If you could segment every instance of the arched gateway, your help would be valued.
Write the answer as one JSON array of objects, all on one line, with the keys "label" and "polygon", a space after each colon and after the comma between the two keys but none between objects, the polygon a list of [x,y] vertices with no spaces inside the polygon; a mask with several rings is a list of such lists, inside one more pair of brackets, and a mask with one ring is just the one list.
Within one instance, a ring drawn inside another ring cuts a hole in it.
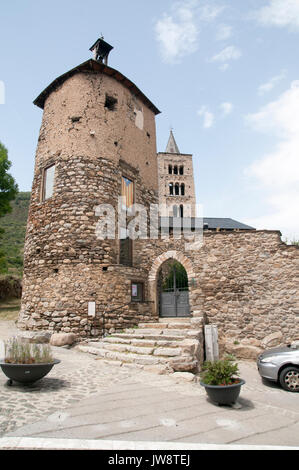
[{"label": "arched gateway", "polygon": [[174,251],[169,251],[156,258],[149,274],[149,288],[151,300],[154,302],[156,312],[161,317],[187,317],[191,316],[191,311],[189,299],[189,292],[190,282],[194,277],[191,261],[184,255],[180,252]]}]

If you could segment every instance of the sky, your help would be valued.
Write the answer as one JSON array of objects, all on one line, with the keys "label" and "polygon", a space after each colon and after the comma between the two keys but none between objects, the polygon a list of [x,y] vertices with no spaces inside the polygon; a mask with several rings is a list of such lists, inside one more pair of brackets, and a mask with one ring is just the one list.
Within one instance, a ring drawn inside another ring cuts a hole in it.
[{"label": "sky", "polygon": [[299,29],[299,0],[139,0],[84,0],[50,0],[12,0],[1,4],[0,59],[0,141],[7,147],[12,164],[11,171],[22,191],[31,191],[35,154],[42,113],[32,102],[45,87],[57,77],[91,57],[90,47],[101,34],[114,48],[109,57],[109,65],[120,71],[135,83],[161,111],[156,120],[157,130],[157,151],[164,151],[172,127],[180,152],[193,154],[194,173],[197,202],[203,205],[203,216],[208,217],[230,217],[260,229],[281,230],[284,240],[299,240],[299,68],[298,51]]}]

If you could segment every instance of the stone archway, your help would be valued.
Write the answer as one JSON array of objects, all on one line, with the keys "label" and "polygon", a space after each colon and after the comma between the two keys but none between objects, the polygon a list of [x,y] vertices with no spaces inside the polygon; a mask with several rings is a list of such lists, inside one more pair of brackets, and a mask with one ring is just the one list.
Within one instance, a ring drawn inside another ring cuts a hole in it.
[{"label": "stone archway", "polygon": [[[177,261],[182,264],[185,269],[187,273],[189,283],[192,288],[192,282],[195,277],[193,266],[191,260],[182,253],[176,250],[172,250],[164,253],[157,257],[154,261],[148,277],[149,293],[150,300],[153,302],[154,307],[154,311],[157,316],[159,315],[158,306],[159,305],[158,298],[157,280],[159,271],[162,265],[165,261],[173,259]],[[192,317],[192,306],[190,303],[191,315]]]}]

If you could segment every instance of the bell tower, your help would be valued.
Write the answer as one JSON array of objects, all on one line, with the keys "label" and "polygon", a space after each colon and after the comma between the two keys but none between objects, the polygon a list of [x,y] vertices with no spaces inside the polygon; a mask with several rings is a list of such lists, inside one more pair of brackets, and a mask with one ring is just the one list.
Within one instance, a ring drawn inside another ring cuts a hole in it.
[{"label": "bell tower", "polygon": [[193,169],[192,154],[181,154],[174,137],[172,129],[171,131],[165,152],[159,152],[157,156],[158,160],[158,173],[159,195],[159,204],[166,206],[161,212],[161,216],[182,217],[196,217],[196,210],[195,206],[196,202],[195,195]]}]

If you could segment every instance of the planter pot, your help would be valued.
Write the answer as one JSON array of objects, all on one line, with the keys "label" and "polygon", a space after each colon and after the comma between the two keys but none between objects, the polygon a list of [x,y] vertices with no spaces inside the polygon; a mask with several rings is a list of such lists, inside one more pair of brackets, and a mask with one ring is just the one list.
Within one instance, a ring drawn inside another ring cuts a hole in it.
[{"label": "planter pot", "polygon": [[5,375],[10,379],[9,384],[12,385],[12,380],[21,383],[33,383],[42,378],[49,373],[53,366],[61,362],[60,360],[56,359],[50,363],[24,364],[16,364],[6,363],[3,361],[0,362],[0,365]]},{"label": "planter pot", "polygon": [[207,394],[211,400],[219,405],[230,405],[235,403],[239,395],[241,390],[241,386],[245,384],[245,380],[239,379],[239,382],[235,384],[222,386],[211,385],[200,382],[201,385],[205,387]]}]

